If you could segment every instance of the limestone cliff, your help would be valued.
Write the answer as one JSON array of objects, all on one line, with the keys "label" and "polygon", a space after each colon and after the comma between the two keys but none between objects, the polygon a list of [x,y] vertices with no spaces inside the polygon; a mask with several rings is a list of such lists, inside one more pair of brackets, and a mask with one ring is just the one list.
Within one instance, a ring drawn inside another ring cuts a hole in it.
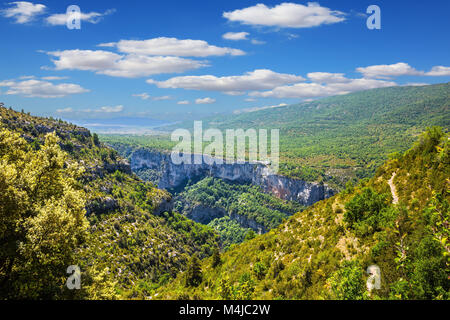
[{"label": "limestone cliff", "polygon": [[232,163],[225,163],[220,165],[214,164],[210,165],[204,161],[200,164],[183,164],[177,165],[172,162],[170,154],[142,148],[134,151],[130,156],[131,168],[134,172],[144,169],[149,169],[155,172],[155,183],[162,189],[170,189],[180,187],[189,180],[194,180],[205,177],[210,176],[230,181],[234,181],[244,183],[250,183],[261,187],[265,192],[270,193],[282,199],[296,201],[303,205],[309,206],[334,194],[333,190],[324,184],[293,179],[277,174],[272,174],[269,168],[265,165],[261,163],[247,163],[242,164]]}]

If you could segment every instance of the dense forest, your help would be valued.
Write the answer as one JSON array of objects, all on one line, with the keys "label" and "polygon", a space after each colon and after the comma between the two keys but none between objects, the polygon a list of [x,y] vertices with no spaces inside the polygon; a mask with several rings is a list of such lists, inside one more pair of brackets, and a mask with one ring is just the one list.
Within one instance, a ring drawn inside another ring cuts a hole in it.
[{"label": "dense forest", "polygon": [[[241,242],[251,237],[256,233],[263,233],[279,225],[289,216],[300,211],[304,210],[304,207],[295,202],[282,200],[269,194],[265,194],[259,187],[246,184],[231,183],[217,178],[208,177],[192,185],[188,185],[185,189],[174,197],[174,209],[179,212],[192,218],[192,211],[199,207],[206,208],[209,218],[205,221],[197,221],[207,224],[217,230],[220,236],[222,248],[226,249],[232,244]],[[214,212],[220,216],[215,217]]]}]

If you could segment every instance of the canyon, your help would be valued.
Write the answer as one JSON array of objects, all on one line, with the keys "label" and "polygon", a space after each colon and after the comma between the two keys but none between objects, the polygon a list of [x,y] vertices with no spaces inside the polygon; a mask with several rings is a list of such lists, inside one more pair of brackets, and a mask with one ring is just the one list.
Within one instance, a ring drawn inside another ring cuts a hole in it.
[{"label": "canyon", "polygon": [[[199,180],[205,177],[213,177],[223,179],[227,181],[252,184],[260,187],[264,192],[269,193],[281,199],[295,201],[305,206],[309,206],[321,200],[331,197],[335,192],[327,184],[298,180],[272,173],[269,167],[262,163],[253,163],[247,162],[242,164],[234,163],[229,163],[217,164],[212,161],[204,161],[200,164],[195,164],[192,160],[190,165],[185,163],[179,164],[174,164],[169,153],[144,148],[140,148],[133,151],[130,156],[130,160],[131,168],[134,172],[147,169],[152,171],[154,177],[153,182],[161,189],[169,190],[179,188],[186,184],[190,180],[192,181]],[[193,157],[199,155],[190,155]]]}]

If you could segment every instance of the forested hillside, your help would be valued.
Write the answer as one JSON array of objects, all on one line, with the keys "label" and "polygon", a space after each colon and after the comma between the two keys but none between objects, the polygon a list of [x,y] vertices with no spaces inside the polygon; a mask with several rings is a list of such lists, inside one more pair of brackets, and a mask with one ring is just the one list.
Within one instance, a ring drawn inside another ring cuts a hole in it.
[{"label": "forested hillside", "polygon": [[[235,129],[239,128],[272,129],[280,129],[280,173],[292,177],[312,181],[325,181],[334,187],[341,189],[348,180],[354,181],[358,179],[372,176],[377,168],[385,161],[391,152],[405,152],[427,126],[439,125],[447,129],[450,125],[450,83],[425,86],[393,87],[370,90],[293,105],[231,115],[222,115],[211,118],[203,119],[203,128]],[[143,137],[121,136],[101,136],[108,143],[121,143],[125,145],[143,146],[163,150],[169,150],[175,144],[169,141],[170,136],[149,136]],[[193,123],[189,122],[162,128],[168,132],[180,127],[192,129]]]},{"label": "forested hillside", "polygon": [[[377,169],[375,176],[370,179],[364,179],[355,187],[349,182],[343,192],[331,198],[324,200],[293,216],[285,223],[265,234],[232,248],[221,255],[217,254],[201,262],[195,257],[191,259],[187,272],[180,274],[177,279],[158,291],[154,298],[171,299],[400,299],[450,299],[450,247],[448,241],[450,230],[449,194],[450,174],[450,135],[435,126],[418,137],[417,141],[411,149],[402,154],[393,155],[384,165]],[[379,266],[381,277],[381,286],[369,294],[366,288],[367,268],[373,265]]]},{"label": "forested hillside", "polygon": [[226,250],[231,244],[240,243],[258,233],[264,233],[271,229],[276,227],[292,214],[302,211],[305,207],[293,201],[282,200],[265,193],[258,186],[228,182],[216,178],[208,177],[194,184],[188,186],[181,192],[174,197],[174,209],[179,212],[194,220],[213,227],[219,233],[222,250]]},{"label": "forested hillside", "polygon": [[[85,299],[144,298],[154,289],[185,268],[188,258],[195,252],[202,258],[209,256],[218,245],[218,237],[212,228],[193,222],[176,213],[162,214],[170,208],[170,195],[133,175],[129,166],[113,149],[105,146],[87,130],[59,120],[35,117],[1,107],[0,114],[0,298],[33,298],[46,299],[79,298]],[[67,269],[71,265],[79,265],[82,273],[82,290],[69,291],[66,287]]]}]

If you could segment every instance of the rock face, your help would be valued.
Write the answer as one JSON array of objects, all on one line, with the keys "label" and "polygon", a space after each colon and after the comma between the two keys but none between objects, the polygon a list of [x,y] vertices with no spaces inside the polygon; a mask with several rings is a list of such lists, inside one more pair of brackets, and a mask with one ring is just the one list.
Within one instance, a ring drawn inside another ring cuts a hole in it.
[{"label": "rock face", "polygon": [[[168,189],[180,187],[189,180],[193,180],[209,176],[242,183],[250,183],[261,187],[264,192],[270,193],[282,199],[296,201],[303,205],[311,205],[318,201],[328,198],[334,194],[333,190],[324,184],[293,179],[277,174],[272,174],[269,168],[265,165],[261,163],[251,163],[247,162],[243,164],[234,163],[214,164],[208,164],[207,162],[212,163],[211,158],[204,159],[201,164],[182,164],[178,165],[173,163],[170,154],[141,148],[134,151],[131,155],[131,169],[134,171],[145,169],[153,170],[159,172],[157,181],[153,181],[162,189]],[[192,163],[194,163],[194,157],[202,157],[199,155],[191,155]]]}]

